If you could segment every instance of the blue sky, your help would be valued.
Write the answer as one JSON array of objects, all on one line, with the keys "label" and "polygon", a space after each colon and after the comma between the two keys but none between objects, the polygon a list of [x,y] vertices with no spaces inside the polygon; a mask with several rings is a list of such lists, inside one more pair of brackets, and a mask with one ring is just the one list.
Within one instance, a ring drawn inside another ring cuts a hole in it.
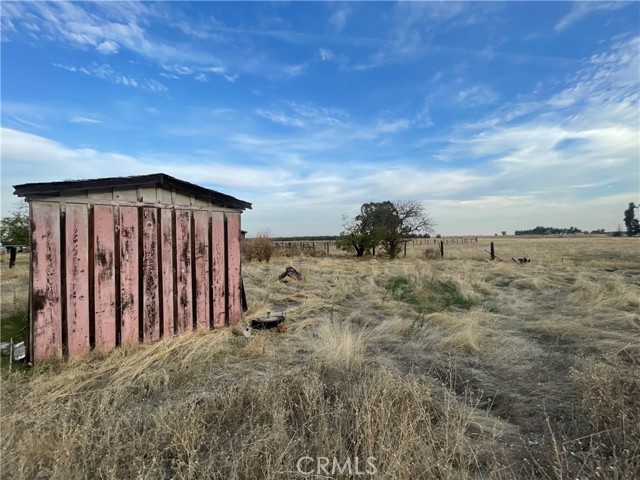
[{"label": "blue sky", "polygon": [[242,2],[81,3],[3,2],[1,6],[2,36],[2,214],[7,214],[17,205],[11,184],[162,172],[253,202],[253,209],[243,214],[243,227],[252,234],[268,228],[272,235],[339,234],[343,215],[354,216],[363,202],[412,198],[422,201],[437,223],[436,231],[445,235],[511,233],[538,225],[617,229],[629,202],[640,200],[640,2],[505,2],[246,3]]}]

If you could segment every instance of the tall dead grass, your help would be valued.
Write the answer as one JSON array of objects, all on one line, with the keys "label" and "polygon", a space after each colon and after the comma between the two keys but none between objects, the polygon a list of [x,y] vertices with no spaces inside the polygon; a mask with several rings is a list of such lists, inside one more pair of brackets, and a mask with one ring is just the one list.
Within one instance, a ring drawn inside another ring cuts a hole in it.
[{"label": "tall dead grass", "polygon": [[[227,330],[192,334],[74,361],[37,367],[33,371],[2,372],[1,407],[1,468],[16,478],[238,478],[306,478],[295,467],[301,456],[348,459],[373,457],[380,478],[640,478],[640,315],[640,266],[635,239],[497,239],[495,251],[502,258],[527,256],[533,263],[490,262],[479,244],[448,245],[443,261],[423,259],[419,247],[409,251],[406,259],[352,258],[342,254],[320,257],[304,255],[243,264],[243,276],[249,302],[247,320],[270,312],[286,314],[288,333],[256,332],[251,339],[233,337]],[[290,264],[303,274],[302,281],[278,282],[278,275]],[[329,478],[350,478],[346,472]]]}]

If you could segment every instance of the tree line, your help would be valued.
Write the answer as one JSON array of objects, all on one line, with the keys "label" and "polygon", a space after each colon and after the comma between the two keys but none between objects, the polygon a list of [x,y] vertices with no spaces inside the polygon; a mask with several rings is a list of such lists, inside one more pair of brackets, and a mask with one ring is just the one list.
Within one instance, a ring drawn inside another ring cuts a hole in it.
[{"label": "tree line", "polygon": [[582,233],[582,230],[575,227],[562,228],[548,227],[542,226],[538,226],[528,230],[516,230],[514,235],[534,235],[557,234],[573,234]]}]

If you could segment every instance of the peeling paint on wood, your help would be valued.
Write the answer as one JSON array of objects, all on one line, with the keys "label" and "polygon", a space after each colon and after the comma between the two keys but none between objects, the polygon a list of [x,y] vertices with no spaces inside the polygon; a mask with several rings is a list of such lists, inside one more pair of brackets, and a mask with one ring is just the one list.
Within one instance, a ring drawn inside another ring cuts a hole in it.
[{"label": "peeling paint on wood", "polygon": [[70,192],[61,197],[30,199],[32,232],[31,245],[30,337],[31,359],[36,362],[61,356],[66,351],[71,358],[89,352],[95,341],[95,349],[111,351],[117,346],[157,340],[162,337],[190,331],[194,328],[207,329],[240,321],[242,313],[240,282],[240,212],[202,201],[194,196],[169,190],[139,187],[126,190],[119,189],[80,193]]},{"label": "peeling paint on wood", "polygon": [[209,272],[209,241],[208,237],[209,223],[209,214],[205,211],[194,211],[195,261],[195,274],[194,283],[196,303],[196,320],[198,329],[210,329],[209,307],[210,297]]},{"label": "peeling paint on wood", "polygon": [[136,207],[120,207],[120,255],[121,327],[121,345],[138,343],[138,317],[139,293],[138,288],[139,278],[138,255],[138,216]]},{"label": "peeling paint on wood", "polygon": [[227,214],[227,259],[228,263],[227,267],[228,275],[228,297],[229,311],[228,318],[230,324],[237,323],[241,320],[242,316],[240,277],[240,267],[241,263],[240,250],[240,213]]},{"label": "peeling paint on wood", "polygon": [[114,256],[115,240],[115,231],[114,210],[112,206],[96,205],[94,209],[94,287],[95,321],[95,342],[96,348],[106,351],[112,350],[116,345],[116,314],[115,291],[116,293]]},{"label": "peeling paint on wood", "polygon": [[142,208],[142,240],[143,290],[142,294],[143,298],[143,341],[150,341],[160,339],[160,317],[158,271],[158,255],[157,212],[157,208]]},{"label": "peeling paint on wood", "polygon": [[191,231],[191,212],[187,210],[180,210],[176,209],[176,225],[177,267],[177,333],[181,333],[193,330],[192,280]]},{"label": "peeling paint on wood", "polygon": [[163,306],[162,317],[163,333],[165,337],[174,333],[174,304],[173,300],[174,294],[174,260],[173,255],[172,210],[168,209],[161,209],[161,228],[160,233],[161,239],[160,244],[162,264],[161,266],[162,286],[162,304]]},{"label": "peeling paint on wood", "polygon": [[61,277],[60,272],[60,212],[58,204],[33,201],[31,205],[31,233],[32,267],[31,318],[32,337],[33,341],[31,354],[34,362],[52,358],[60,357],[62,353],[62,326],[60,294]]},{"label": "peeling paint on wood", "polygon": [[226,273],[225,250],[224,214],[220,212],[215,212],[211,214],[212,224],[213,274],[213,280],[211,298],[213,305],[213,312],[214,317],[213,322],[214,327],[221,327],[225,325],[226,321]]},{"label": "peeling paint on wood", "polygon": [[67,345],[69,357],[78,356],[86,353],[90,350],[89,335],[89,290],[88,267],[88,209],[86,204],[67,204],[65,218],[66,260],[65,264],[66,294]]}]

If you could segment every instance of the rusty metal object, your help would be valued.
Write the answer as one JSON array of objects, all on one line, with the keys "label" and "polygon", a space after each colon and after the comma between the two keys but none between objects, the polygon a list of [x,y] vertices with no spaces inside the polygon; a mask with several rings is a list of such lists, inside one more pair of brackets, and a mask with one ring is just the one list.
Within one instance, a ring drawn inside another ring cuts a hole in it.
[{"label": "rusty metal object", "polygon": [[296,270],[292,267],[288,266],[283,273],[280,274],[278,278],[280,281],[284,281],[288,276],[290,278],[288,279],[302,280],[303,276]]}]

